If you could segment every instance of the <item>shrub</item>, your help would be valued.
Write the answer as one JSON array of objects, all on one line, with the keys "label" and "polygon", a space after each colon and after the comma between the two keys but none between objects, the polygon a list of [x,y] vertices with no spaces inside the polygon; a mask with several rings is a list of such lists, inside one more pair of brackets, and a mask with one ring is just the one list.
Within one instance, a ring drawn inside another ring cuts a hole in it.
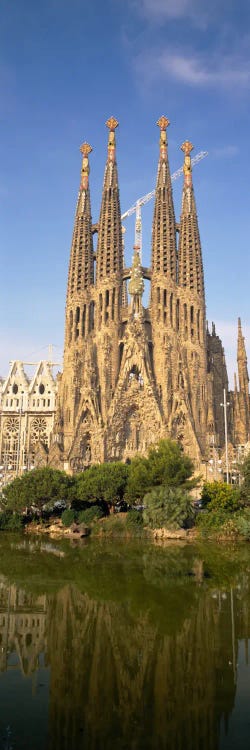
[{"label": "shrub", "polygon": [[223,510],[231,513],[239,510],[241,505],[239,488],[237,488],[222,482],[215,481],[210,483],[205,483],[202,490],[201,497],[204,505],[209,513],[214,511]]},{"label": "shrub", "polygon": [[191,459],[184,454],[179,444],[171,439],[160,440],[158,444],[150,449],[147,457],[135,456],[131,462],[126,492],[126,500],[132,503],[142,499],[147,491],[160,486],[177,487],[181,486],[185,489],[195,485],[198,480],[191,479],[193,472],[193,465]]},{"label": "shrub", "polygon": [[99,534],[107,536],[119,536],[124,535],[126,527],[124,521],[124,517],[122,518],[114,514],[112,514],[105,518],[104,517],[103,523],[94,525],[92,534]]},{"label": "shrub", "polygon": [[134,509],[132,509],[127,513],[126,520],[126,526],[129,530],[140,533],[142,531],[143,525],[143,517],[141,512]]},{"label": "shrub", "polygon": [[81,511],[78,514],[78,522],[80,523],[84,523],[88,524],[101,518],[105,515],[103,510],[98,506],[97,505],[93,505],[93,506],[88,508],[88,509]]},{"label": "shrub", "polygon": [[249,541],[250,539],[250,509],[246,508],[245,510],[237,514],[237,529],[239,533],[245,540]]},{"label": "shrub", "polygon": [[198,514],[196,522],[201,531],[204,536],[212,536],[234,538],[241,537],[247,541],[250,540],[250,510],[247,508],[242,510],[239,510],[233,513],[220,509],[210,513],[206,512],[203,514]]},{"label": "shrub", "polygon": [[243,479],[243,482],[240,489],[244,502],[248,504],[250,503],[250,452],[242,464],[241,471]]},{"label": "shrub", "polygon": [[198,513],[196,517],[196,524],[201,530],[205,535],[211,531],[212,533],[220,530],[227,521],[231,515],[226,512],[223,508],[218,509],[211,512],[206,511],[203,513]]},{"label": "shrub", "polygon": [[146,507],[143,513],[143,520],[146,525],[152,528],[160,528],[164,527],[176,529],[189,527],[192,523],[194,518],[194,510],[189,493],[183,489],[167,487],[162,486],[155,489],[145,495],[144,499],[144,503]]},{"label": "shrub", "polygon": [[22,529],[23,523],[23,518],[21,514],[14,514],[10,511],[6,511],[0,512],[0,530],[18,531]]},{"label": "shrub", "polygon": [[62,514],[61,518],[62,522],[65,527],[68,527],[72,525],[76,519],[77,515],[75,511],[72,509],[66,509]]}]

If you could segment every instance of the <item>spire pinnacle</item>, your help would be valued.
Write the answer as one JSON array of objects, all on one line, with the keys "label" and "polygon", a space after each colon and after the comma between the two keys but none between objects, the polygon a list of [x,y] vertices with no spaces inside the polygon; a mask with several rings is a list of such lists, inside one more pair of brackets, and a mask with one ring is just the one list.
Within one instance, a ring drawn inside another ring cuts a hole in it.
[{"label": "spire pinnacle", "polygon": [[181,146],[181,149],[184,153],[184,163],[183,167],[184,179],[184,185],[188,187],[192,187],[192,168],[191,159],[190,155],[194,147],[190,141],[186,140]]},{"label": "spire pinnacle", "polygon": [[161,116],[157,121],[157,125],[160,129],[160,142],[159,140],[160,148],[160,155],[161,159],[165,160],[167,157],[167,137],[166,130],[170,123],[170,121],[165,116]]},{"label": "spire pinnacle", "polygon": [[[197,215],[192,180],[192,176],[191,153],[193,149],[193,144],[187,140],[180,147],[184,154],[184,163],[183,167],[184,179],[182,198],[182,207],[179,236],[178,267],[178,274],[179,284],[192,290],[203,298],[203,303],[205,302],[204,295],[204,286],[202,256]],[[212,336],[216,335],[215,327],[212,323]]]},{"label": "spire pinnacle", "polygon": [[91,146],[86,142],[84,142],[80,147],[80,151],[83,155],[81,172],[81,179],[80,190],[87,190],[88,186],[90,169],[89,162],[89,155],[92,151],[93,150]]},{"label": "spire pinnacle", "polygon": [[115,161],[116,150],[116,146],[115,131],[119,124],[118,120],[112,116],[105,123],[108,129],[109,129],[108,148],[108,157],[109,161]]},{"label": "spire pinnacle", "polygon": [[97,283],[102,279],[113,275],[114,274],[118,275],[122,284],[121,274],[123,267],[123,249],[120,205],[118,177],[116,158],[116,148],[115,131],[118,126],[118,120],[112,116],[107,120],[106,125],[109,130],[108,139],[108,152],[105,169],[101,208],[99,222],[97,253],[96,275]]}]

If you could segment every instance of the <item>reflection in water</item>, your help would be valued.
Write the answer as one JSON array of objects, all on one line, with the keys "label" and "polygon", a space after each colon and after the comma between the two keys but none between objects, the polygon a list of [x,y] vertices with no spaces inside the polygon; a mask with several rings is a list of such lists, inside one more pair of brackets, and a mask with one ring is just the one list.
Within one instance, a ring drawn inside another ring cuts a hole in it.
[{"label": "reflection in water", "polygon": [[[26,676],[34,675],[41,665],[41,655],[50,669],[48,733],[50,745],[32,744],[32,750],[42,747],[52,750],[107,750],[111,748],[171,750],[215,750],[221,746],[230,749],[230,716],[234,707],[237,683],[238,640],[244,641],[246,661],[250,622],[250,573],[247,568],[246,557],[232,561],[232,554],[218,553],[216,561],[210,551],[185,548],[160,550],[148,546],[109,552],[107,548],[90,546],[81,551],[66,551],[54,569],[56,585],[51,587],[52,566],[44,583],[44,594],[31,591],[31,576],[22,585],[10,584],[5,576],[0,579],[0,668],[2,672],[15,669]],[[41,572],[41,552],[37,551],[34,563]],[[12,748],[27,747],[16,740]],[[23,553],[28,560],[31,552],[27,549]],[[35,711],[30,695],[30,712]],[[250,568],[250,553],[247,549],[247,561]]]}]

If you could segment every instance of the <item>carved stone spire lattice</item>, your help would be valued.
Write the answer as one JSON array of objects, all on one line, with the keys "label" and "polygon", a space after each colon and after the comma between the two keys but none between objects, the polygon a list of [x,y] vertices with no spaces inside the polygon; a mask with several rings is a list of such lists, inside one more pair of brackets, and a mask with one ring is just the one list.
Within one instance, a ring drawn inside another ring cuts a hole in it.
[{"label": "carved stone spire lattice", "polygon": [[152,273],[158,273],[176,281],[176,229],[170,172],[168,159],[167,140],[167,128],[170,123],[167,117],[163,116],[158,120],[157,124],[160,129],[160,149],[156,187],[154,212],[152,234]]},{"label": "carved stone spire lattice", "polygon": [[77,203],[74,225],[70,257],[68,280],[68,290],[67,297],[69,301],[75,294],[80,294],[94,283],[93,237],[91,228],[92,224],[89,185],[89,174],[90,170],[89,163],[89,155],[93,148],[87,143],[85,143],[79,148],[83,156],[82,162],[80,188]]},{"label": "carved stone spire lattice", "polygon": [[193,146],[189,141],[185,141],[180,148],[184,153],[184,167],[183,165],[184,180],[182,202],[182,210],[180,222],[179,244],[178,257],[178,281],[181,286],[189,289],[203,297],[204,293],[204,285],[203,268],[201,247],[198,223],[192,180],[191,150],[193,150]]},{"label": "carved stone spire lattice", "polygon": [[115,274],[121,274],[123,266],[123,255],[122,232],[120,203],[116,157],[116,144],[115,131],[118,125],[118,121],[112,116],[105,124],[109,130],[108,143],[108,152],[105,170],[99,225],[97,255],[97,283],[102,280]]}]

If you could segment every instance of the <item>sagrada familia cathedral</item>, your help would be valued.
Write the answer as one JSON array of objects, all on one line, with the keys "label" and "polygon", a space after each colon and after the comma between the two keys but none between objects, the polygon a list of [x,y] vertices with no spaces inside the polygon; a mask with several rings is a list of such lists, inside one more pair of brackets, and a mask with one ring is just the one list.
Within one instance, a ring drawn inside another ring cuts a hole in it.
[{"label": "sagrada familia cathedral", "polygon": [[[56,406],[52,413],[50,400],[49,419],[53,418],[53,429],[47,430],[45,443],[41,431],[33,429],[32,460],[35,465],[47,464],[73,472],[81,471],[92,463],[119,460],[128,460],[137,453],[146,454],[149,447],[161,438],[170,437],[178,441],[192,458],[198,471],[203,473],[215,451],[218,459],[223,453],[225,442],[225,410],[229,448],[234,459],[238,448],[248,445],[250,426],[250,409],[246,350],[240,320],[238,324],[238,383],[235,375],[235,391],[229,391],[224,349],[213,324],[211,332],[207,329],[202,255],[192,177],[191,142],[185,141],[181,146],[184,156],[184,181],[180,222],[176,222],[168,157],[167,135],[168,119],[162,116],[157,123],[160,132],[159,157],[152,232],[151,268],[143,268],[139,248],[135,243],[131,268],[125,267],[116,152],[116,136],[117,120],[112,116],[108,121],[108,149],[99,222],[92,225],[89,179],[89,155],[92,150],[88,142],[81,145],[82,159],[81,180],[76,209],[69,266],[66,306],[65,339],[63,371],[54,387],[48,375],[45,387],[49,393],[57,391]],[[10,436],[4,434],[4,419],[13,419],[13,407],[9,408],[11,391],[15,387],[18,367],[14,368],[15,372],[2,387],[2,464]],[[44,386],[44,376],[40,374],[31,393],[33,408],[39,410],[39,394]],[[143,307],[144,278],[150,279],[150,300],[148,308]],[[43,402],[42,419],[46,421],[47,400]],[[98,232],[97,248],[95,253],[93,239],[94,232]],[[20,442],[16,433],[15,446]]]},{"label": "sagrada familia cathedral", "polygon": [[[92,224],[89,179],[89,155],[92,149],[86,142],[80,147],[83,155],[80,188],[77,203],[69,267],[66,310],[64,362],[59,389],[54,434],[49,456],[51,462],[75,473],[91,463],[129,459],[137,453],[144,454],[159,438],[170,437],[181,442],[184,449],[193,459],[198,471],[207,460],[210,446],[224,447],[225,440],[223,402],[224,388],[230,405],[228,412],[228,432],[232,445],[245,445],[249,439],[250,419],[247,361],[240,320],[238,338],[238,383],[233,394],[228,392],[228,380],[223,348],[214,326],[211,333],[207,330],[202,255],[192,177],[191,156],[192,144],[186,140],[181,147],[184,154],[184,182],[180,223],[176,222],[168,157],[167,134],[168,119],[162,116],[157,123],[160,131],[159,156],[152,233],[151,267],[142,267],[139,248],[135,245],[131,268],[125,268],[116,151],[116,136],[117,120],[112,117],[108,120],[108,148],[99,221],[97,226]],[[143,306],[144,278],[150,279],[151,287],[149,308]],[[93,230],[99,231],[96,254],[93,243]],[[179,236],[177,248],[177,228]]]}]

